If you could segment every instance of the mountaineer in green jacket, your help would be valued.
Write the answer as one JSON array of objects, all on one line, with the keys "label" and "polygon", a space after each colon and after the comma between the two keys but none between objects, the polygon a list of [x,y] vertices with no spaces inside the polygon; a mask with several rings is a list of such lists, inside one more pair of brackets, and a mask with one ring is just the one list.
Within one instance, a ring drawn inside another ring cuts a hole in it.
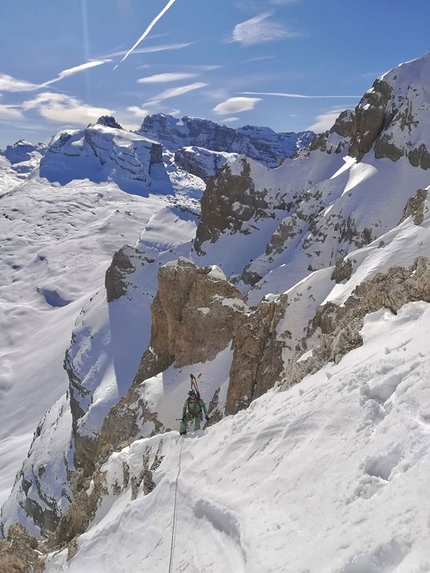
[{"label": "mountaineer in green jacket", "polygon": [[194,390],[191,390],[187,399],[184,404],[183,411],[183,415],[181,420],[180,429],[180,434],[185,436],[187,429],[188,423],[194,420],[194,430],[200,430],[200,425],[204,413],[206,421],[209,421],[209,418],[207,414],[207,409],[205,404],[203,400],[198,396]]}]

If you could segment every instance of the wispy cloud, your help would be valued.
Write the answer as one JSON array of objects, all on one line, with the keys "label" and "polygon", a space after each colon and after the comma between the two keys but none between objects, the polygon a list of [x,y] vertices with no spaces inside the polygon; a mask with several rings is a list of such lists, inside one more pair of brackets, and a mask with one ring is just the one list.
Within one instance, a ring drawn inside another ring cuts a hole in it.
[{"label": "wispy cloud", "polygon": [[339,115],[345,109],[340,107],[336,107],[316,117],[316,121],[306,129],[319,133],[324,132],[330,129],[334,124]]},{"label": "wispy cloud", "polygon": [[[188,43],[167,44],[161,45],[148,47],[144,48],[140,48],[133,51],[133,54],[153,53],[156,52],[182,49],[190,46],[194,43],[190,42]],[[101,57],[104,58],[112,58],[122,56],[127,53],[124,49],[123,51],[118,51],[107,54]]]},{"label": "wispy cloud", "polygon": [[255,62],[264,60],[276,58],[275,57],[274,55],[267,55],[265,56],[256,57],[245,60],[245,63]]},{"label": "wispy cloud", "polygon": [[179,96],[194,90],[200,89],[205,87],[209,84],[201,82],[197,82],[195,83],[175,88],[171,88],[166,90],[155,96],[148,102],[152,105],[157,104],[162,101],[170,98]]},{"label": "wispy cloud", "polygon": [[0,119],[23,119],[23,115],[21,111],[16,107],[10,105],[0,104]]},{"label": "wispy cloud", "polygon": [[239,121],[239,118],[237,117],[228,117],[223,119],[222,122],[226,124],[231,123],[233,123]]},{"label": "wispy cloud", "polygon": [[64,70],[59,73],[57,77],[41,84],[35,84],[22,80],[17,79],[5,74],[0,74],[0,92],[26,92],[44,88],[65,78],[76,74],[86,70],[106,63],[112,60],[109,59],[102,60],[95,60]]},{"label": "wispy cloud", "polygon": [[290,4],[298,2],[300,0],[269,0],[269,3],[275,5],[279,5]]},{"label": "wispy cloud", "polygon": [[174,3],[177,0],[169,0],[165,7],[159,13],[150,23],[144,32],[135,43],[127,52],[122,59],[118,65],[116,65],[114,69],[116,69],[120,63],[122,63],[137,47],[148,35],[152,28]]},{"label": "wispy cloud", "polygon": [[69,123],[79,125],[86,124],[96,121],[101,115],[111,115],[115,112],[109,109],[90,106],[73,97],[67,95],[47,92],[39,94],[36,98],[27,101],[22,104],[22,109],[26,111],[34,109],[44,118],[57,123]]},{"label": "wispy cloud", "polygon": [[310,95],[290,93],[270,92],[240,92],[241,94],[248,95],[255,95],[272,96],[288,98],[313,99],[361,99],[362,96],[354,95]]},{"label": "wispy cloud", "polygon": [[68,69],[64,70],[59,73],[57,77],[53,79],[43,83],[38,86],[40,88],[44,88],[65,78],[76,74],[94,67],[96,67],[112,61],[111,59],[105,59],[99,60],[90,61]]},{"label": "wispy cloud", "polygon": [[185,79],[193,78],[198,76],[198,74],[192,73],[165,73],[161,74],[158,74],[142,78],[136,81],[139,83],[144,84],[152,84],[161,83],[172,82]]},{"label": "wispy cloud", "polygon": [[255,106],[262,99],[258,98],[234,97],[235,98],[230,98],[223,102],[217,105],[213,110],[216,114],[221,115],[235,113],[252,110]]},{"label": "wispy cloud", "polygon": [[33,84],[24,80],[19,80],[11,76],[4,74],[0,74],[0,92],[14,92],[31,91],[40,87],[36,84]]},{"label": "wispy cloud", "polygon": [[232,41],[247,46],[279,40],[285,38],[292,38],[298,36],[298,33],[289,29],[277,22],[268,20],[274,14],[270,12],[266,12],[254,17],[235,26],[232,35]]}]

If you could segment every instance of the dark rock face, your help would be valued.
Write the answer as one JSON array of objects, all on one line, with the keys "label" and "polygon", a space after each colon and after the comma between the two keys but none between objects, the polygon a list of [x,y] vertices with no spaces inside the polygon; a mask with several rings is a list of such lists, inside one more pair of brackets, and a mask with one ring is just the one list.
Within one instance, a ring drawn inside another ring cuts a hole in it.
[{"label": "dark rock face", "polygon": [[126,252],[128,248],[124,248],[114,253],[112,263],[106,272],[105,281],[105,285],[107,298],[107,302],[111,302],[125,295],[127,291],[127,284],[125,281],[126,276],[136,270]]},{"label": "dark rock face", "polygon": [[385,81],[377,79],[374,83],[372,89],[365,94],[355,110],[355,120],[352,129],[352,135],[351,144],[349,150],[349,155],[361,160],[364,155],[369,152],[378,137],[381,133],[389,124],[393,115],[386,110],[392,96],[392,87]]},{"label": "dark rock face", "polygon": [[96,124],[102,125],[108,127],[118,129],[123,129],[121,125],[120,124],[116,122],[115,118],[112,116],[102,116],[97,120]]},{"label": "dark rock face", "polygon": [[332,128],[324,133],[318,134],[314,137],[309,146],[309,150],[312,151],[319,150],[329,154],[334,153],[341,153],[344,148],[348,146],[355,129],[355,116],[353,110],[345,110],[340,114]]},{"label": "dark rock face", "polygon": [[[228,164],[223,168],[216,177],[209,179],[206,189],[201,201],[201,220],[196,233],[195,247],[197,252],[202,253],[201,246],[206,241],[215,242],[224,231],[235,232],[240,231],[243,223],[254,217],[267,217],[268,204],[265,197],[265,192],[256,191],[254,184],[250,176],[250,167],[245,158],[242,160],[243,168],[240,175],[233,175]],[[235,211],[234,204],[240,205]]]},{"label": "dark rock face", "polygon": [[[178,261],[160,268],[158,276],[158,291],[151,308],[152,314],[151,337],[150,345],[159,359],[166,363],[175,363],[178,367],[214,359],[216,355],[228,345],[232,338],[238,315],[244,311],[243,295],[225,278],[218,278],[211,267],[201,268],[182,258]],[[230,305],[224,304],[226,300],[236,301]]]},{"label": "dark rock face", "polygon": [[282,314],[282,304],[263,302],[252,312],[248,312],[241,323],[240,328],[236,329],[233,341],[233,360],[230,372],[230,380],[225,411],[227,415],[234,414],[243,409],[247,408],[251,402],[272,388],[278,380],[283,369],[282,352],[283,345],[276,337],[276,326]]},{"label": "dark rock face", "polygon": [[335,267],[332,274],[331,279],[338,283],[339,283],[345,280],[349,280],[352,274],[352,261],[350,260],[340,259],[335,263]]}]

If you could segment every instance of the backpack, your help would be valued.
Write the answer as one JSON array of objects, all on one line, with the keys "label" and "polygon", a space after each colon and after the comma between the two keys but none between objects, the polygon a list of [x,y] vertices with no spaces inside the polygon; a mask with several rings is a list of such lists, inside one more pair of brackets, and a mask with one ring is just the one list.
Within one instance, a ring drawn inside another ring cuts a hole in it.
[{"label": "backpack", "polygon": [[[201,415],[202,411],[202,408],[200,404],[200,399],[198,398],[195,400],[191,399],[193,398],[188,398],[187,401],[187,405],[188,413],[192,416],[197,416]],[[190,406],[195,403],[195,407],[193,410]]]}]

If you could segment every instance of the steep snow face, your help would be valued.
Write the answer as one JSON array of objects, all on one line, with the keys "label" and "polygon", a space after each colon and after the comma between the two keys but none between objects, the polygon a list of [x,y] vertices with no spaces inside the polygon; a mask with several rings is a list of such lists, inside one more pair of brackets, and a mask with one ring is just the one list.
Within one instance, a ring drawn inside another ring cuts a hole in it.
[{"label": "steep snow face", "polygon": [[136,194],[147,194],[150,188],[152,192],[163,193],[172,193],[172,187],[163,165],[162,158],[161,145],[156,142],[131,132],[99,124],[94,124],[82,131],[74,130],[68,130],[60,132],[51,140],[40,166],[40,176],[46,178],[50,181],[65,185],[73,179],[88,179],[96,183],[107,181],[115,181],[121,189]]},{"label": "steep snow face", "polygon": [[165,572],[171,559],[173,570],[192,572],[296,573],[421,572],[430,570],[430,552],[427,526],[429,509],[427,487],[430,464],[429,399],[430,342],[427,335],[430,311],[427,303],[415,303],[405,306],[396,316],[384,309],[368,317],[363,330],[364,345],[346,356],[338,365],[331,364],[284,393],[269,392],[245,410],[204,431],[182,438],[175,432],[134,442],[130,447],[113,454],[103,468],[108,491],[89,530],[79,538],[77,555],[67,562],[67,551],[50,556],[46,572],[112,573],[135,570]]},{"label": "steep snow face", "polygon": [[161,142],[168,150],[175,151],[183,147],[196,146],[213,151],[243,154],[270,167],[275,167],[279,164],[279,160],[292,155],[299,149],[307,145],[315,135],[311,132],[293,133],[275,133],[271,128],[248,126],[238,129],[229,128],[204,119],[193,118],[186,116],[181,119],[162,114],[156,114],[145,118],[138,133]]}]

